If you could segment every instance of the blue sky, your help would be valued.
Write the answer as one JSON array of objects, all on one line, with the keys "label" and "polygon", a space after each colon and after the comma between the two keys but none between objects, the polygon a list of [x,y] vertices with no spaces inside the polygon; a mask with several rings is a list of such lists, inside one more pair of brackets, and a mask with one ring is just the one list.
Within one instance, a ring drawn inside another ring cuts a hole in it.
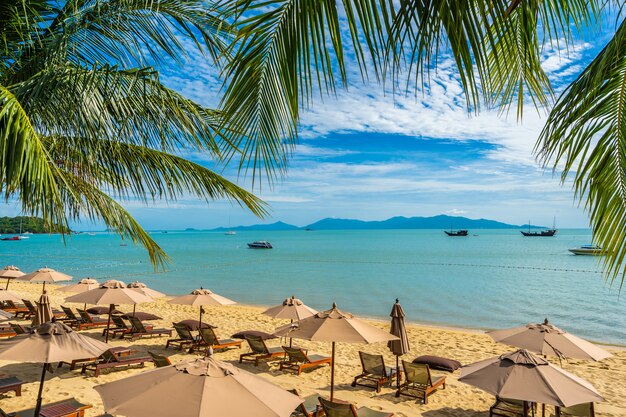
[{"label": "blue sky", "polygon": [[[556,215],[558,227],[587,227],[588,221],[583,209],[578,208],[569,185],[561,186],[558,179],[537,164],[532,154],[533,147],[546,118],[545,108],[538,112],[526,105],[523,121],[517,121],[514,108],[508,116],[495,110],[484,110],[478,115],[468,114],[462,89],[452,62],[444,58],[440,62],[427,91],[403,95],[393,94],[376,83],[363,84],[356,63],[349,64],[351,82],[347,91],[338,89],[336,97],[315,97],[310,108],[303,111],[300,130],[301,140],[291,160],[287,176],[272,187],[264,186],[257,194],[271,205],[271,216],[263,222],[283,221],[302,226],[325,217],[336,217],[375,220],[396,216],[429,216],[443,213],[478,218],[488,218],[516,224],[532,223],[548,225]],[[131,202],[123,203],[146,229],[209,228],[262,222],[243,209],[224,201],[209,203],[184,198],[175,203],[157,203],[147,207]],[[608,18],[602,31],[581,36],[569,51],[547,47],[543,54],[543,65],[558,93],[579,73],[612,36],[615,21]],[[184,68],[161,68],[162,81],[168,86],[207,106],[217,106],[221,84],[217,70],[189,45],[189,58]],[[235,168],[226,168],[224,175],[234,181],[239,180]],[[197,154],[190,158],[211,166],[211,161]],[[16,214],[15,207],[3,207],[0,214]],[[75,225],[77,230],[95,228],[87,224]],[[245,179],[240,179],[240,185],[249,186]]]}]

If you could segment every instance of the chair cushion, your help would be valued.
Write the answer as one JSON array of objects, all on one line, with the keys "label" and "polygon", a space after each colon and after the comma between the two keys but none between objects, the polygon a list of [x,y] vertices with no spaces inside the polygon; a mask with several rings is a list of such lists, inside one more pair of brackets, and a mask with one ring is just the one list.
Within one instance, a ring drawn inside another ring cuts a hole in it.
[{"label": "chair cushion", "polygon": [[441,370],[451,372],[453,372],[462,366],[460,362],[455,360],[441,357],[429,355],[423,355],[413,360],[412,362],[418,364],[426,364],[432,369]]}]

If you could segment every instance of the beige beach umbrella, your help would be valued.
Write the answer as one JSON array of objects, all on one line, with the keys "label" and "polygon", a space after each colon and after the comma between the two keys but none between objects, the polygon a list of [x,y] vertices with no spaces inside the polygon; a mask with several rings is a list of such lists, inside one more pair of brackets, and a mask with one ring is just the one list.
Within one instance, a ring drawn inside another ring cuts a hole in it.
[{"label": "beige beach umbrella", "polygon": [[527,350],[522,349],[513,352],[465,366],[461,370],[459,381],[479,388],[497,397],[547,404],[563,407],[590,402],[604,401],[604,399],[590,383],[566,371],[551,364],[545,359],[535,356]]},{"label": "beige beach umbrella", "polygon": [[29,332],[4,340],[0,341],[0,359],[25,362],[44,363],[40,381],[36,407],[34,415],[38,415],[41,408],[43,388],[48,364],[61,361],[70,362],[75,359],[79,359],[99,356],[110,347],[109,346],[93,338],[79,334],[61,322],[47,322]]},{"label": "beige beach umbrella", "polygon": [[202,323],[202,316],[204,312],[203,306],[231,305],[236,304],[236,302],[220,295],[216,294],[211,291],[201,287],[200,289],[196,289],[189,294],[173,298],[168,301],[168,303],[174,304],[196,306],[200,306],[199,323]]},{"label": "beige beach umbrella", "polygon": [[[317,314],[317,311],[307,306],[300,300],[293,296],[286,299],[280,304],[264,311],[263,314],[274,318],[289,319],[291,323]],[[290,348],[292,345],[292,338],[290,338]]]},{"label": "beige beach umbrella", "polygon": [[497,342],[520,348],[525,349],[538,354],[556,356],[560,358],[574,358],[578,359],[598,361],[612,356],[609,352],[585,340],[568,333],[551,324],[545,318],[544,323],[534,324],[508,329],[492,331],[487,333],[490,336]]},{"label": "beige beach umbrella", "polygon": [[15,303],[21,303],[22,301],[20,297],[15,293],[11,291],[7,290],[1,290],[0,288],[0,302],[5,301],[11,301]]},{"label": "beige beach umbrella", "polygon": [[289,326],[285,326],[275,332],[274,335],[313,341],[332,342],[331,385],[330,399],[333,400],[334,390],[335,344],[337,342],[368,344],[378,342],[385,342],[398,339],[398,337],[393,335],[356,318],[351,314],[340,311],[334,302],[332,308],[326,311],[318,313],[308,318],[302,320]]},{"label": "beige beach umbrella", "polygon": [[6,284],[5,289],[8,289],[10,281],[11,280],[22,276],[25,275],[18,267],[12,265],[8,265],[3,268],[0,272],[0,278],[4,278],[7,280]]},{"label": "beige beach umbrella", "polygon": [[95,289],[74,295],[64,299],[68,302],[83,303],[96,305],[99,304],[109,304],[108,319],[105,342],[108,342],[111,316],[116,304],[122,304],[133,305],[146,302],[155,302],[152,298],[131,289],[127,288],[123,282],[115,280],[108,280]]},{"label": "beige beach umbrella", "polygon": [[404,310],[400,304],[398,298],[392,308],[390,315],[391,321],[390,334],[397,336],[398,340],[392,340],[387,343],[390,350],[396,357],[397,386],[399,389],[400,384],[399,357],[409,352],[410,348],[404,320],[405,316]]},{"label": "beige beach umbrella", "polygon": [[86,292],[99,287],[100,283],[96,280],[92,278],[87,277],[80,280],[75,284],[64,286],[56,290],[62,292],[79,293]]},{"label": "beige beach umbrella", "polygon": [[69,281],[73,278],[66,274],[59,272],[47,267],[44,267],[34,272],[15,278],[22,281],[37,282],[43,282],[42,293],[45,289],[46,283],[51,282]]},{"label": "beige beach umbrella", "polygon": [[33,318],[32,322],[32,326],[36,327],[44,323],[52,321],[54,316],[52,310],[49,298],[45,291],[40,297],[39,301],[36,302],[37,306],[37,311]]},{"label": "beige beach umbrella", "polygon": [[160,292],[150,288],[144,283],[135,281],[128,284],[127,287],[134,290],[139,292],[152,298],[161,298],[166,296],[166,294]]},{"label": "beige beach umbrella", "polygon": [[174,416],[201,417],[288,417],[303,400],[299,397],[290,393],[261,377],[210,357],[205,357],[147,371],[124,379],[93,387],[102,396],[105,412],[132,417],[169,417]]}]

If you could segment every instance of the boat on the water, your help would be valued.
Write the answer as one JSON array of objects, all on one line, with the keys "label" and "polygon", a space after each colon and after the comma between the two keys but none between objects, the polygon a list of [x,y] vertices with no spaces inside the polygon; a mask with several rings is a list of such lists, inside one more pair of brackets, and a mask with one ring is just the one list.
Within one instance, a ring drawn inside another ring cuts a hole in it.
[{"label": "boat on the water", "polygon": [[574,248],[568,249],[569,251],[575,255],[591,255],[595,256],[603,254],[602,253],[602,248],[599,247],[594,245],[583,245],[578,248]]},{"label": "boat on the water", "polygon": [[468,236],[468,230],[464,230],[459,230],[455,231],[453,230],[447,231],[443,231],[449,236]]},{"label": "boat on the water", "polygon": [[530,221],[529,219],[528,227],[528,231],[519,231],[521,232],[523,236],[532,237],[550,237],[555,235],[558,231],[555,226],[555,219],[554,219],[552,228],[538,231],[531,231],[531,226]]},{"label": "boat on the water", "polygon": [[21,236],[12,236],[10,237],[5,237],[0,239],[0,240],[5,241],[15,241],[22,240],[25,238]]},{"label": "boat on the water", "polygon": [[235,235],[237,234],[236,231],[230,230],[226,232],[225,231],[224,235]]},{"label": "boat on the water", "polygon": [[274,247],[267,241],[255,241],[251,243],[247,243],[247,244],[249,248],[258,249],[271,249]]}]

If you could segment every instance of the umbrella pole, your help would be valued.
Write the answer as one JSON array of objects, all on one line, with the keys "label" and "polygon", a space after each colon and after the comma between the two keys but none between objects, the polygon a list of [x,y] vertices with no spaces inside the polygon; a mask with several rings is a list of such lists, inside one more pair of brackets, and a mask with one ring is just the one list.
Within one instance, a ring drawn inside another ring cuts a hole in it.
[{"label": "umbrella pole", "polygon": [[45,289],[46,283],[44,280],[42,290],[42,295],[45,291]]},{"label": "umbrella pole", "polygon": [[110,329],[110,325],[112,312],[114,308],[114,304],[110,304],[108,315],[108,318],[106,332],[105,343],[108,343]]},{"label": "umbrella pole", "polygon": [[[290,336],[290,342],[289,347],[292,348],[292,340],[293,340]],[[293,324],[293,319],[291,319],[290,323]]]},{"label": "umbrella pole", "polygon": [[48,363],[44,363],[41,377],[37,400],[34,415],[39,416],[42,404],[42,400],[43,388],[45,380],[46,371],[48,366]]},{"label": "umbrella pole", "polygon": [[8,290],[10,279],[7,278],[6,287],[5,285],[5,290]]},{"label": "umbrella pole", "polygon": [[133,304],[133,311],[132,316],[135,317],[136,305],[137,304]]},{"label": "umbrella pole", "polygon": [[333,401],[334,391],[334,383],[335,355],[335,343],[333,340],[332,345],[332,349],[331,376],[331,382],[330,399],[331,403]]},{"label": "umbrella pole", "polygon": [[396,357],[396,365],[397,383],[397,387],[399,390],[400,386],[400,378],[399,361],[399,355],[395,355]]}]

